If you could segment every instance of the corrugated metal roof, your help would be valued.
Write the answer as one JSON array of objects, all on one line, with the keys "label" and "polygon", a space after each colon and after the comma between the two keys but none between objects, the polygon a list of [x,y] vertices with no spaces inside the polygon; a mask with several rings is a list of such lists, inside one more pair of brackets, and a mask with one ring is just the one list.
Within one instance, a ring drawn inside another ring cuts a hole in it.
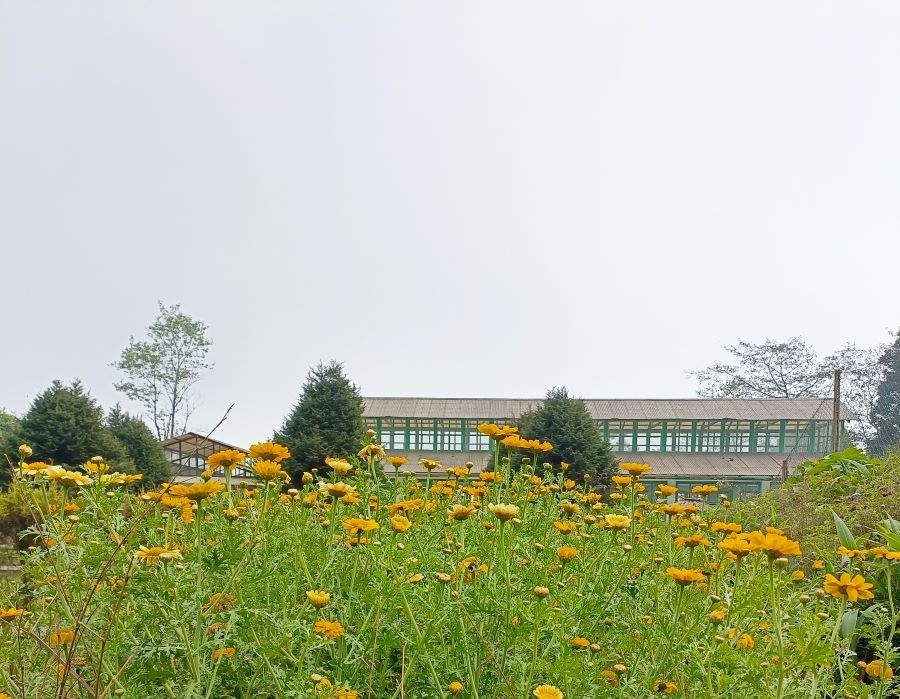
[{"label": "corrugated metal roof", "polygon": [[[800,463],[817,456],[809,454],[782,455],[778,454],[735,454],[634,452],[618,458],[621,463],[625,461],[651,464],[652,470],[645,478],[651,480],[655,478],[676,478],[711,480],[750,479],[772,479],[781,476],[783,459],[787,459],[789,473]],[[479,473],[493,457],[490,451],[389,451],[390,455],[405,456],[410,462],[400,470],[411,470],[421,475],[425,471],[418,466],[419,458],[436,459],[445,467],[462,466],[469,462],[474,463],[473,473]],[[434,474],[435,479],[444,477],[442,470]],[[392,468],[388,465],[384,470],[392,474]]]},{"label": "corrugated metal roof", "polygon": [[[692,398],[688,399],[585,399],[584,402],[593,419],[658,420],[664,419],[713,420],[726,418],[748,420],[827,420],[832,418],[832,402],[831,398],[763,399],[726,399]],[[370,397],[364,399],[366,416],[379,417],[513,419],[541,404],[541,399]],[[846,405],[841,405],[841,419],[849,420],[855,417]]]}]

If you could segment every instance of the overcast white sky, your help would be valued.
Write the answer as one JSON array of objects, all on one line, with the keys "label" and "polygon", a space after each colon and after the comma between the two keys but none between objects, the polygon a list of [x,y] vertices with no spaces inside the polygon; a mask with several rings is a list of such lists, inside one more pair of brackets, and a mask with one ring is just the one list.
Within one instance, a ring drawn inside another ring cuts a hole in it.
[{"label": "overcast white sky", "polygon": [[696,391],[683,372],[723,358],[723,343],[802,334],[824,354],[850,340],[869,346],[900,325],[900,2],[596,2],[386,2],[0,2],[0,227],[5,331],[0,350],[0,407],[19,413],[53,380],[80,377],[106,407],[116,401],[110,361],[154,316],[159,298],[209,323],[216,369],[200,384],[202,406],[192,427],[209,428],[232,401],[237,404],[219,438],[240,443],[268,437],[289,409],[311,363],[338,358],[367,395],[531,397],[561,383],[584,397],[684,397]]}]

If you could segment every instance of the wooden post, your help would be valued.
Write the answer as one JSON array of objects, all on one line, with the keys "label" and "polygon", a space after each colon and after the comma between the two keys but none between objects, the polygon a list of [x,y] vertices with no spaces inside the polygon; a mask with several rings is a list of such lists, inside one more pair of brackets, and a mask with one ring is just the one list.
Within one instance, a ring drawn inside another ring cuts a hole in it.
[{"label": "wooden post", "polygon": [[788,477],[788,459],[784,459],[782,462],[782,481],[786,481]]},{"label": "wooden post", "polygon": [[841,428],[840,405],[841,383],[841,369],[834,369],[833,396],[832,436],[832,452],[839,452],[840,444],[840,434]]}]

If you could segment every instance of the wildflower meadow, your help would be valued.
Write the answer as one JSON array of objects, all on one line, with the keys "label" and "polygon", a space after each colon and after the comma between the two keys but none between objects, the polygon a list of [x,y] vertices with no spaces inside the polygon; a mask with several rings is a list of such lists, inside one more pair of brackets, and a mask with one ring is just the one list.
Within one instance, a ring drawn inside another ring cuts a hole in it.
[{"label": "wildflower meadow", "polygon": [[[423,477],[416,477],[401,457],[387,456],[370,431],[357,454],[337,454],[293,484],[282,468],[288,449],[268,442],[212,455],[202,481],[143,490],[138,476],[113,472],[99,456],[77,469],[33,462],[25,444],[10,487],[26,500],[33,520],[22,562],[23,576],[0,586],[0,697],[17,699],[130,697],[215,698],[447,698],[581,699],[587,697],[897,697],[893,641],[898,623],[896,578],[900,577],[900,524],[889,518],[863,543],[836,516],[833,548],[810,551],[788,531],[746,520],[738,502],[706,503],[716,485],[697,486],[691,501],[676,501],[674,486],[644,487],[648,465],[624,462],[610,483],[576,482],[540,460],[554,445],[517,436],[514,428],[485,424],[478,429],[495,440],[491,467],[475,474],[471,465],[422,460]],[[236,467],[252,469],[254,482],[235,482]]]}]

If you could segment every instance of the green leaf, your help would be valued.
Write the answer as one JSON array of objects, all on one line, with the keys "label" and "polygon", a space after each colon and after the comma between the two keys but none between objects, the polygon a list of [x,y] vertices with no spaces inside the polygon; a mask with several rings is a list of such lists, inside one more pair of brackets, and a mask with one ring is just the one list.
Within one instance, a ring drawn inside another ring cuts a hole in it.
[{"label": "green leaf", "polygon": [[853,534],[841,518],[832,510],[831,512],[833,517],[840,542],[843,546],[849,549],[854,549],[858,548],[857,543]]},{"label": "green leaf", "polygon": [[842,638],[849,638],[855,631],[857,626],[858,614],[858,610],[854,608],[845,612],[841,620],[840,627],[840,634]]}]

